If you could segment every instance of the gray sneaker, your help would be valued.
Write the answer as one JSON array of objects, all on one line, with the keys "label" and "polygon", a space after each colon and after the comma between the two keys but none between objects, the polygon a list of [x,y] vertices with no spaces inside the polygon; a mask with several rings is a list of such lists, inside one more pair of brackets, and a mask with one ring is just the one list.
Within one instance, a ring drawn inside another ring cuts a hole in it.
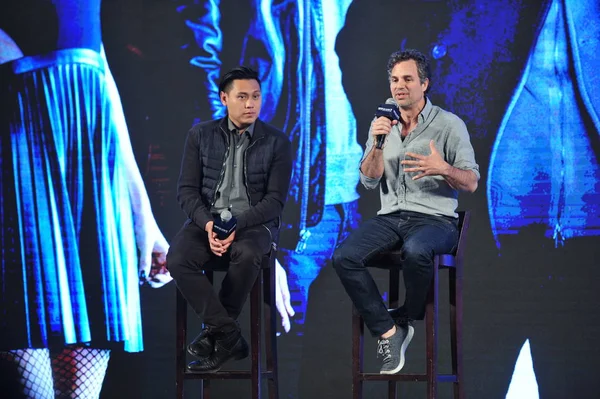
[{"label": "gray sneaker", "polygon": [[396,332],[390,337],[386,339],[378,339],[378,357],[383,357],[383,364],[380,371],[380,374],[396,374],[402,369],[405,363],[405,352],[414,334],[414,327],[409,323],[403,326],[396,325]]}]

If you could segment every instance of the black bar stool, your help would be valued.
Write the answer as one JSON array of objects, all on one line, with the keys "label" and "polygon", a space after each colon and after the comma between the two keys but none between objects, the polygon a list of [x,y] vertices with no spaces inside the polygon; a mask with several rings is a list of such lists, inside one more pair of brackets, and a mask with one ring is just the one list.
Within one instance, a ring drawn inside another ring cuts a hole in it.
[{"label": "black bar stool", "polygon": [[[277,313],[275,302],[275,263],[277,248],[277,244],[273,243],[270,252],[263,257],[261,270],[250,293],[251,330],[250,334],[251,370],[247,371],[220,371],[213,373],[196,373],[188,371],[186,367],[187,325],[187,302],[181,293],[177,289],[176,306],[176,383],[177,399],[183,398],[183,387],[185,379],[201,379],[200,398],[205,399],[210,399],[210,380],[239,379],[250,379],[252,387],[252,399],[261,399],[262,377],[268,378],[269,399],[278,399],[277,347],[276,336],[276,321]],[[216,261],[205,265],[205,273],[212,284],[214,271],[227,271],[227,264]],[[262,365],[261,356],[262,317],[264,312],[266,368]],[[264,310],[261,312],[261,305],[264,301]]]},{"label": "black bar stool", "polygon": [[[459,238],[456,253],[438,255],[434,256],[434,270],[433,277],[427,300],[425,320],[426,334],[426,370],[425,374],[407,373],[400,373],[392,375],[384,375],[377,373],[367,373],[363,371],[363,355],[364,321],[353,306],[352,327],[352,355],[353,399],[362,399],[363,381],[388,381],[388,399],[396,399],[396,385],[397,381],[427,382],[427,399],[436,399],[437,382],[452,382],[454,390],[454,399],[464,399],[464,390],[462,376],[462,331],[463,309],[462,291],[463,261],[467,235],[470,219],[470,211],[459,212]],[[452,374],[440,374],[437,367],[438,355],[438,333],[439,269],[447,269],[449,273],[449,292]],[[387,252],[372,262],[373,267],[389,269],[389,308],[398,308],[399,290],[399,280],[401,265],[397,263],[401,255],[398,247]]]}]

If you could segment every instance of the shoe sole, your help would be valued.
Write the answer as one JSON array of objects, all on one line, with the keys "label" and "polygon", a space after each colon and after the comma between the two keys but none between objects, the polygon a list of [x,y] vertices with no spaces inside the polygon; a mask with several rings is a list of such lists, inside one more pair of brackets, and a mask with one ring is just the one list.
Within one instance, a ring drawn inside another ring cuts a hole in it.
[{"label": "shoe sole", "polygon": [[401,346],[400,356],[400,360],[399,365],[395,368],[391,370],[380,371],[380,375],[381,374],[389,375],[398,373],[403,367],[405,363],[405,352],[413,337],[414,333],[414,327],[409,325],[408,328],[408,332]]},{"label": "shoe sole", "polygon": [[249,354],[247,350],[246,352],[237,356],[235,356],[225,361],[222,365],[217,368],[208,370],[200,371],[194,370],[187,367],[185,368],[189,371],[187,372],[198,373],[215,373],[219,371],[225,364],[231,360],[241,360],[246,358],[250,355]]},{"label": "shoe sole", "polygon": [[207,373],[205,374],[210,374],[218,372],[222,367],[222,366],[215,369],[200,371],[191,369],[188,367],[187,366],[187,371],[191,373],[202,374]]}]

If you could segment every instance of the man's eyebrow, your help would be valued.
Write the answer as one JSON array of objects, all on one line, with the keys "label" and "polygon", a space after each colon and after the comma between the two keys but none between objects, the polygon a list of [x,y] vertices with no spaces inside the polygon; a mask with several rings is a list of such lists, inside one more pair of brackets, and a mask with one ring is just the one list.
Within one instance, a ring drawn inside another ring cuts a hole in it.
[{"label": "man's eyebrow", "polygon": [[[410,78],[414,78],[414,76],[410,74],[404,74],[406,75],[401,75],[400,78]],[[396,78],[397,80],[399,77],[396,75],[390,75],[390,79]]]}]

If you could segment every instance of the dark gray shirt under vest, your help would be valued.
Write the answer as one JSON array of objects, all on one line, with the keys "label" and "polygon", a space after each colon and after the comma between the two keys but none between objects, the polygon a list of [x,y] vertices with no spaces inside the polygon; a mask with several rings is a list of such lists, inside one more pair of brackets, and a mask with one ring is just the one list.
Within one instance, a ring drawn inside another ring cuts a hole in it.
[{"label": "dark gray shirt under vest", "polygon": [[216,192],[216,200],[210,212],[216,215],[225,209],[230,209],[233,215],[237,216],[250,207],[250,203],[246,188],[244,181],[244,153],[251,141],[253,134],[254,124],[250,125],[241,135],[239,129],[228,119],[229,148],[227,153],[222,180]]}]

